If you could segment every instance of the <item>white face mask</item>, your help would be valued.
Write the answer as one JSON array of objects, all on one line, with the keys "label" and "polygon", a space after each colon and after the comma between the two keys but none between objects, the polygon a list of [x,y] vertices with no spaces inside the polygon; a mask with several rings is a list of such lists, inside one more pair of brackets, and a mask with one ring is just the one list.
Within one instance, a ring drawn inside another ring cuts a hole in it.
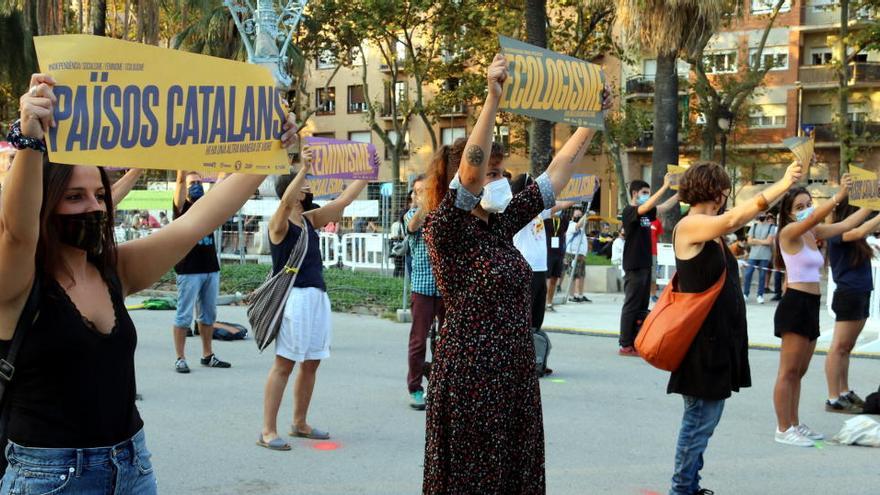
[{"label": "white face mask", "polygon": [[513,197],[509,182],[505,179],[499,179],[486,184],[483,191],[483,196],[480,203],[483,209],[490,213],[502,213],[511,201]]}]

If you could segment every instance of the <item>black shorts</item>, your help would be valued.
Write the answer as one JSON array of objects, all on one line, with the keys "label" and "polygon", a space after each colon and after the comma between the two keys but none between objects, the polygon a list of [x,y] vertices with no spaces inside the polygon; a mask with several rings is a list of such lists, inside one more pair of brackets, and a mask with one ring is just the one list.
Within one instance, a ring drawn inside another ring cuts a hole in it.
[{"label": "black shorts", "polygon": [[821,296],[793,289],[787,289],[777,307],[774,318],[775,336],[781,338],[784,333],[791,332],[805,337],[812,341],[816,340],[820,334],[819,322],[820,316],[820,302]]},{"label": "black shorts", "polygon": [[548,256],[548,278],[561,278],[563,274],[564,268],[564,255],[555,253],[549,253]]},{"label": "black shorts", "polygon": [[835,321],[841,322],[850,321],[858,321],[867,319],[869,315],[871,294],[871,291],[864,292],[854,291],[836,290],[833,295],[832,304],[832,309],[835,314]]}]

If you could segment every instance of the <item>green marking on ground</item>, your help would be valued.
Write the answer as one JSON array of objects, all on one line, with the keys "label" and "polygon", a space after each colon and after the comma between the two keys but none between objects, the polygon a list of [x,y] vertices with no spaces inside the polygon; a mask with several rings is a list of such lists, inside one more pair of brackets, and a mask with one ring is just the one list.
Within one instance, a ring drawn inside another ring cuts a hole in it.
[{"label": "green marking on ground", "polygon": [[551,379],[550,381],[554,383],[566,383],[566,380],[557,378],[555,379]]}]

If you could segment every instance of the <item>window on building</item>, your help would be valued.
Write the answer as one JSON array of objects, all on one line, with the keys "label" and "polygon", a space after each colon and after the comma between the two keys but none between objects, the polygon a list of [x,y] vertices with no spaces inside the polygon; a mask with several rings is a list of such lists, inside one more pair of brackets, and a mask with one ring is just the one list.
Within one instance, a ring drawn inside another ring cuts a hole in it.
[{"label": "window on building", "polygon": [[[391,143],[396,146],[398,140],[398,136],[397,132],[393,130],[388,131],[388,137]],[[404,144],[404,148],[401,154],[400,158],[405,159],[409,157],[409,145],[406,141]],[[385,159],[390,161],[390,152],[389,147],[386,147],[385,152]]]},{"label": "window on building", "polygon": [[[788,47],[781,46],[779,47],[764,47],[762,54],[760,68],[763,69],[769,67],[770,71],[779,70],[788,70]],[[754,48],[749,50],[750,62],[750,66],[755,66],[758,49]]]},{"label": "window on building", "polygon": [[[774,7],[777,2],[774,0],[751,0],[751,12],[753,15],[768,14],[772,12]],[[780,12],[786,12],[791,10],[791,0],[786,0],[780,8]]]},{"label": "window on building", "polygon": [[822,12],[828,10],[832,10],[838,5],[838,0],[811,0],[812,10],[815,12]]},{"label": "window on building", "polygon": [[446,128],[441,128],[441,144],[452,146],[457,139],[466,137],[466,127],[450,127]]},{"label": "window on building", "polygon": [[356,46],[351,48],[349,55],[353,66],[363,66],[362,50],[364,55],[368,56],[368,49]]},{"label": "window on building", "polygon": [[406,101],[408,97],[407,93],[408,89],[406,81],[397,81],[392,84],[386,85],[385,116],[391,115],[392,103],[392,97],[393,99],[393,103],[395,107],[399,108],[402,102]]},{"label": "window on building", "polygon": [[371,143],[371,131],[353,131],[348,133],[348,140],[350,141],[362,143],[367,143],[367,144]]},{"label": "window on building", "polygon": [[316,106],[318,115],[331,115],[335,114],[335,87],[330,87],[328,88],[320,88],[316,90]]},{"label": "window on building", "polygon": [[337,63],[334,55],[332,51],[328,50],[322,50],[318,55],[316,61],[316,65],[317,69],[332,69],[336,67]]},{"label": "window on building", "polygon": [[712,74],[736,72],[737,55],[736,51],[727,51],[723,52],[717,52],[706,54],[704,58],[704,66],[707,73]]},{"label": "window on building", "polygon": [[643,77],[647,80],[651,80],[653,81],[656,77],[657,63],[656,59],[646,59],[643,63]]},{"label": "window on building", "polygon": [[804,123],[809,124],[827,124],[832,122],[832,108],[830,103],[826,104],[808,104],[806,110],[804,117]]},{"label": "window on building", "polygon": [[493,140],[501,145],[504,155],[507,156],[510,154],[510,127],[506,125],[495,126],[495,132]]},{"label": "window on building", "polygon": [[830,47],[819,47],[815,48],[810,48],[810,65],[827,65],[832,63],[833,57],[833,53]]},{"label": "window on building", "polygon": [[348,113],[362,113],[367,111],[367,105],[364,93],[364,85],[353,85],[348,87]]},{"label": "window on building", "polygon": [[312,136],[318,138],[335,139],[335,132],[316,132],[312,134]]},{"label": "window on building", "polygon": [[749,116],[749,126],[753,128],[776,128],[785,127],[787,123],[786,104],[765,104],[752,109]]},{"label": "window on building", "polygon": [[862,102],[848,102],[847,114],[850,122],[866,122],[868,119],[868,113],[866,105]]}]

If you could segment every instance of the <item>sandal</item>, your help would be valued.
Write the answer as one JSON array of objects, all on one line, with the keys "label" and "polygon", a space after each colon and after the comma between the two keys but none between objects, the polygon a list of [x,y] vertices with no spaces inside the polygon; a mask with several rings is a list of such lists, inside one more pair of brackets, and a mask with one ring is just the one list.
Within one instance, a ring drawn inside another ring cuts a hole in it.
[{"label": "sandal", "polygon": [[327,440],[331,438],[329,432],[324,431],[313,428],[309,433],[302,432],[298,430],[294,427],[292,427],[290,432],[290,436],[309,439],[314,440]]},{"label": "sandal", "polygon": [[271,450],[282,451],[287,451],[291,450],[291,446],[285,441],[279,437],[277,437],[268,442],[264,442],[262,434],[258,437],[257,445]]}]

